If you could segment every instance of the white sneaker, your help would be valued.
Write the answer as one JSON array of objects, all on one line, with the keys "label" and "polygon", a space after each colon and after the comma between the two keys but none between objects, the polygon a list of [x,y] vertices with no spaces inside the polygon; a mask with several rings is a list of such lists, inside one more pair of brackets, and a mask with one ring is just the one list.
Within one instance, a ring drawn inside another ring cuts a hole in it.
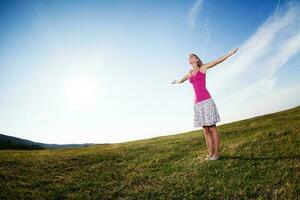
[{"label": "white sneaker", "polygon": [[214,160],[212,161],[217,160],[220,158],[220,155],[218,156],[213,155],[210,159],[210,160]]},{"label": "white sneaker", "polygon": [[209,160],[214,156],[210,155],[207,155],[205,159],[203,160]]}]

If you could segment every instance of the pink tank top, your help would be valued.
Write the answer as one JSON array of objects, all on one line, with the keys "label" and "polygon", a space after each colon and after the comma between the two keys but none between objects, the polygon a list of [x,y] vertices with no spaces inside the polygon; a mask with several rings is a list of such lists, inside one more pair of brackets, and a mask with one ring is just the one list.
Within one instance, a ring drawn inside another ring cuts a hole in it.
[{"label": "pink tank top", "polygon": [[201,101],[205,100],[209,98],[211,98],[211,96],[207,89],[206,88],[206,73],[200,72],[202,71],[196,71],[198,72],[194,75],[189,75],[189,81],[193,86],[195,95],[194,99],[194,103],[197,103]]}]

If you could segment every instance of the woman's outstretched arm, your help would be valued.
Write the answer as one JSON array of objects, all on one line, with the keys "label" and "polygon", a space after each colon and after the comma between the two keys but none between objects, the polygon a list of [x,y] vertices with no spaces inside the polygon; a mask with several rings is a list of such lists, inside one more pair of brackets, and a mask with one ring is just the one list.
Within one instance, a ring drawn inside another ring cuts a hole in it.
[{"label": "woman's outstretched arm", "polygon": [[238,48],[231,50],[229,53],[221,57],[220,57],[217,59],[208,63],[203,64],[203,67],[207,69],[212,67],[222,62],[232,55],[235,54],[238,49]]},{"label": "woman's outstretched arm", "polygon": [[192,70],[191,69],[188,73],[188,74],[185,75],[182,79],[178,80],[174,80],[171,84],[180,83],[182,83],[188,79],[190,74]]}]

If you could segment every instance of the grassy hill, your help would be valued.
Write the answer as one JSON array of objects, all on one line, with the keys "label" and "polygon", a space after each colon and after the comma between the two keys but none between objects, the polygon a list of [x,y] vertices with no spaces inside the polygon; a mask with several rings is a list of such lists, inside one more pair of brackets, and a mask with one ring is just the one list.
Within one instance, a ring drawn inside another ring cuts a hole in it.
[{"label": "grassy hill", "polygon": [[283,111],[269,114],[218,126],[221,139],[221,151],[222,157],[216,161],[205,161],[197,159],[199,155],[204,158],[207,152],[202,130],[173,135],[116,144],[99,145],[82,148],[54,149],[25,151],[21,150],[6,150],[0,151],[0,199],[300,199],[300,106]]}]

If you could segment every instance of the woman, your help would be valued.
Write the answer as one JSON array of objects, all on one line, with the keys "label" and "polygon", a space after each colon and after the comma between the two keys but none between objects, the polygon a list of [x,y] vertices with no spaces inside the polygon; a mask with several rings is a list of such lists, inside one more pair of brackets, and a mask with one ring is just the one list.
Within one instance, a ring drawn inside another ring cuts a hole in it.
[{"label": "woman", "polygon": [[203,128],[205,139],[207,146],[208,150],[208,154],[204,160],[216,160],[220,158],[219,145],[220,147],[220,138],[217,131],[216,124],[218,122],[220,122],[220,117],[216,105],[209,92],[206,88],[206,73],[208,69],[222,62],[232,55],[235,54],[238,49],[237,47],[236,49],[232,50],[226,55],[219,58],[211,62],[203,64],[201,60],[197,55],[193,54],[189,54],[189,64],[191,64],[192,68],[181,80],[174,80],[171,84],[178,83],[182,83],[188,79],[193,86],[194,91],[195,95],[194,102],[194,127],[198,127],[202,126]]}]

